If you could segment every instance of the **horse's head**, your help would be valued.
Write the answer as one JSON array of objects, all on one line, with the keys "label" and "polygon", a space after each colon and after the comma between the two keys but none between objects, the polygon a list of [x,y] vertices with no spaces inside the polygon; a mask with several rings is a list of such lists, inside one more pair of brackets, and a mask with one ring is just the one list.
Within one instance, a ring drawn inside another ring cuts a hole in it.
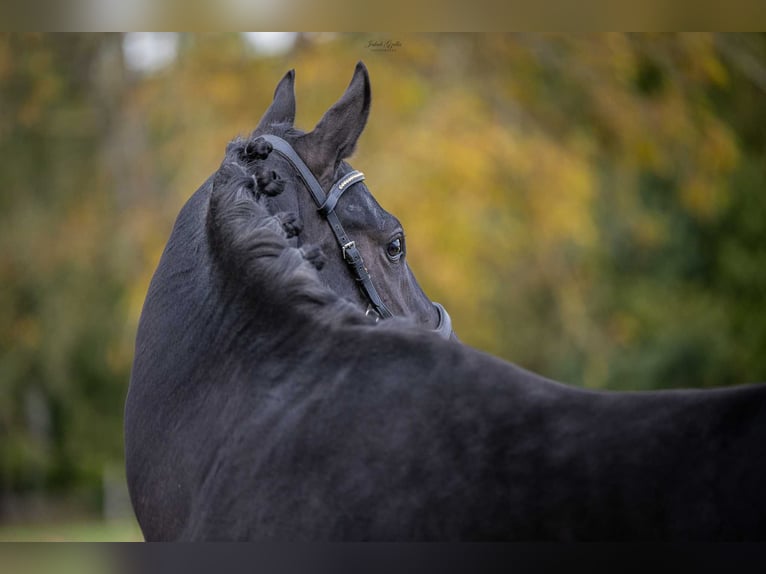
[{"label": "horse's head", "polygon": [[345,93],[325,114],[313,130],[307,133],[293,127],[295,114],[294,71],[289,71],[276,87],[273,102],[263,116],[248,143],[247,152],[259,158],[256,176],[258,186],[267,196],[264,203],[273,215],[296,214],[291,222],[295,235],[292,240],[298,247],[312,245],[319,248],[315,254],[320,277],[324,284],[368,313],[386,317],[390,316],[405,317],[426,328],[435,330],[445,338],[455,338],[449,316],[442,306],[431,302],[420,287],[407,262],[405,235],[401,223],[379,205],[364,183],[362,175],[352,169],[344,160],[352,154],[368,118],[371,99],[369,78],[365,66],[360,62]]}]

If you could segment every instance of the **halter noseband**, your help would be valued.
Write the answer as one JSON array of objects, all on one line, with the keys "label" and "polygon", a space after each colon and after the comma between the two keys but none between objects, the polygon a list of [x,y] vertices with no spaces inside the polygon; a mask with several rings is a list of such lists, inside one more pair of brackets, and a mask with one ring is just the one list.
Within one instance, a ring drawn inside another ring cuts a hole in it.
[{"label": "halter noseband", "polygon": [[326,218],[341,249],[343,258],[349,266],[361,290],[370,302],[368,313],[372,311],[380,318],[389,318],[393,315],[383,302],[374,286],[370,275],[365,265],[361,254],[354,241],[349,238],[344,229],[334,210],[342,194],[354,185],[364,180],[363,172],[351,171],[335,182],[326,197],[323,189],[313,174],[288,142],[279,137],[270,134],[259,136],[271,144],[272,148],[289,161],[305,184],[317,206],[319,212]]}]

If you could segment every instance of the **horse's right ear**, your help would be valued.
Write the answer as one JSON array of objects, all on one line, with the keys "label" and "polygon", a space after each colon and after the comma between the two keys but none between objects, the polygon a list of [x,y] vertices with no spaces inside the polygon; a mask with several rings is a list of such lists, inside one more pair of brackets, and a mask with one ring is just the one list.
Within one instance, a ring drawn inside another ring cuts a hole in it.
[{"label": "horse's right ear", "polygon": [[273,102],[263,115],[254,133],[266,131],[271,124],[284,123],[293,124],[295,117],[296,109],[294,89],[294,82],[295,72],[292,68],[282,79],[275,89]]}]

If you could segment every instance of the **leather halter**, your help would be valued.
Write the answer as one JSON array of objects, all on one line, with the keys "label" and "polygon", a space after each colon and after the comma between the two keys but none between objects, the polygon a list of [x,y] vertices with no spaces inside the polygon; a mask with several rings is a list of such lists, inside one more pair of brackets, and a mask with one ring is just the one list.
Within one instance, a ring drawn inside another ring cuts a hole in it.
[{"label": "leather halter", "polygon": [[354,241],[349,238],[334,210],[342,194],[354,185],[364,180],[363,172],[351,171],[335,182],[326,196],[322,187],[310,170],[288,142],[281,138],[273,135],[268,134],[259,136],[271,144],[272,148],[290,162],[308,189],[320,213],[326,218],[341,249],[343,258],[349,266],[361,290],[370,302],[368,313],[372,311],[380,318],[389,318],[394,316],[383,302],[374,286],[370,275],[365,265],[361,254]]}]

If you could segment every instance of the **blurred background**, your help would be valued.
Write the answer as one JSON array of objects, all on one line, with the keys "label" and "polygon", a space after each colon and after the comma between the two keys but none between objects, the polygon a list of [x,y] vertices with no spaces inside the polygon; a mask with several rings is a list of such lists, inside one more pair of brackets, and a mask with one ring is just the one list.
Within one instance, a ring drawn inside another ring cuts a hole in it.
[{"label": "blurred background", "polygon": [[446,305],[461,341],[554,379],[589,388],[625,390],[722,386],[766,379],[766,35],[579,35],[575,36],[462,34],[129,34],[0,34],[0,540],[140,540],[125,488],[122,449],[122,410],[130,374],[135,332],[147,286],[180,207],[221,161],[227,141],[250,132],[270,102],[276,83],[289,68],[296,68],[297,126],[309,130],[346,88],[358,59],[366,62],[372,81],[374,106],[353,161],[382,205],[405,223],[410,264],[429,296]]}]

